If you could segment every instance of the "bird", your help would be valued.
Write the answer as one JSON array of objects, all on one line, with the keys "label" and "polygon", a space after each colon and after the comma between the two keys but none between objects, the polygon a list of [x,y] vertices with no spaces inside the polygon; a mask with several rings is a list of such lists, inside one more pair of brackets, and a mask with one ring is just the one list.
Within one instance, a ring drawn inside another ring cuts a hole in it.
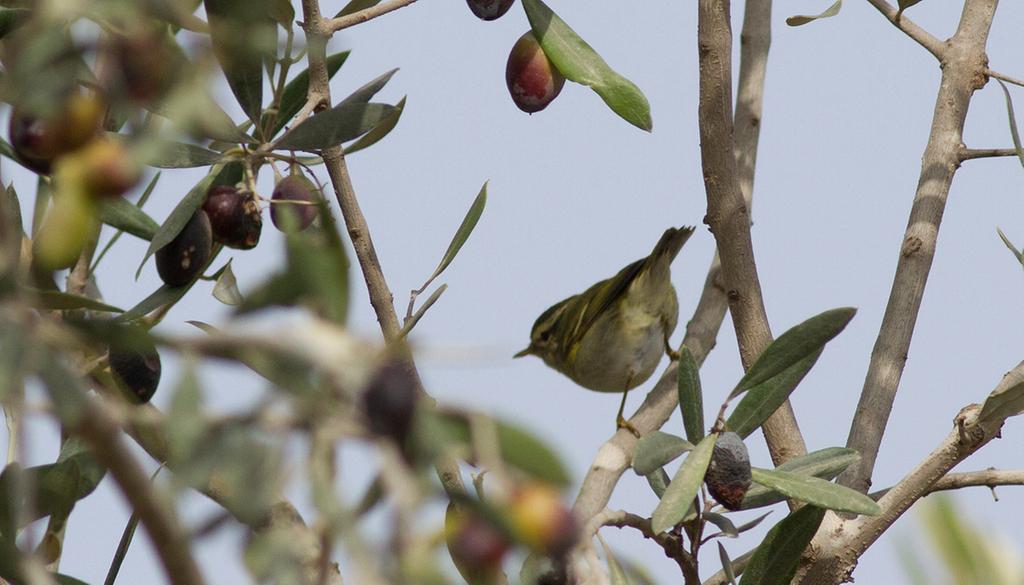
[{"label": "bird", "polygon": [[693,232],[693,226],[666,229],[650,254],[631,263],[614,275],[591,286],[583,292],[569,297],[550,307],[537,318],[532,328],[528,347],[515,354],[515,358],[531,355],[541,358],[546,365],[565,375],[584,388],[605,393],[622,392],[623,396],[616,419],[617,427],[636,432],[622,416],[628,391],[642,384],[654,373],[664,353],[677,360],[678,355],[670,346],[669,339],[678,322],[678,298],[670,278],[670,265]]}]

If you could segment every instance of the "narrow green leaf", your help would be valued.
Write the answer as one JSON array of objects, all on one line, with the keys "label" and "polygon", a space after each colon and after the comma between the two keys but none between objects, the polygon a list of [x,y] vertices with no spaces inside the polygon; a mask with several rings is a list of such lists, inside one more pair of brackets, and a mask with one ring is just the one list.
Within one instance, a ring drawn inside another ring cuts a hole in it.
[{"label": "narrow green leaf", "polygon": [[335,146],[365,134],[396,109],[391,105],[373,103],[355,103],[340,105],[318,113],[285,133],[272,147],[276,150],[292,150],[315,151]]},{"label": "narrow green leaf", "polygon": [[739,534],[738,530],[731,520],[724,515],[712,512],[704,512],[701,517],[711,523],[718,527],[722,534],[730,538],[736,538]]},{"label": "narrow green leaf", "polygon": [[401,117],[406,103],[406,97],[403,97],[395,106],[396,110],[384,118],[372,129],[353,143],[345,148],[346,156],[369,147],[376,143],[385,137],[395,128]]},{"label": "narrow green leaf", "polygon": [[710,462],[717,434],[713,433],[704,438],[687,457],[680,466],[652,515],[652,530],[656,533],[661,533],[673,527],[684,518],[692,503],[703,480],[707,468]]},{"label": "narrow green leaf", "polygon": [[64,574],[56,573],[51,575],[58,585],[90,585],[84,581],[78,579]]},{"label": "narrow green leaf", "polygon": [[192,144],[166,140],[158,140],[144,146],[142,162],[149,166],[166,169],[173,168],[192,168],[212,165],[220,160],[223,154]]},{"label": "narrow green leaf", "polygon": [[652,431],[641,438],[635,446],[632,466],[637,475],[647,476],[672,461],[684,453],[694,449],[694,445],[688,441],[677,436],[659,431]]},{"label": "narrow green leaf", "polygon": [[856,313],[855,308],[838,308],[823,312],[789,329],[770,344],[762,353],[730,394],[731,398],[777,375],[821,348],[842,331]]},{"label": "narrow green leaf", "polygon": [[120,322],[129,322],[145,316],[156,309],[166,305],[176,303],[190,289],[191,285],[173,288],[163,285],[136,305],[116,318]]},{"label": "narrow green leaf", "polygon": [[718,549],[721,565],[722,563],[722,569],[730,585],[736,585],[735,571],[727,552],[721,542],[717,542]]},{"label": "narrow green leaf", "polygon": [[377,77],[360,87],[338,103],[336,107],[338,106],[361,103],[368,103],[390,80],[398,71],[397,67]]},{"label": "narrow green leaf", "polygon": [[641,90],[633,83],[613,70],[590,45],[581,38],[541,0],[523,0],[523,4],[533,32],[546,55],[566,79],[591,87],[617,115],[642,130],[651,131],[653,125],[648,101]]},{"label": "narrow green leaf", "polygon": [[823,508],[844,512],[867,515],[877,515],[882,511],[876,502],[864,494],[843,486],[811,476],[784,471],[752,468],[752,481],[770,488],[789,497]]},{"label": "narrow green leaf", "polygon": [[[826,480],[830,480],[836,477],[849,466],[857,462],[860,457],[856,450],[842,447],[833,447],[819,450],[801,457],[793,458],[781,465],[776,469],[793,473],[814,476]],[[748,509],[766,506],[786,500],[785,496],[767,487],[755,484],[750,487],[741,505],[741,509]]]},{"label": "narrow green leaf", "polygon": [[980,422],[989,422],[1000,421],[1010,417],[1018,415],[1024,412],[1024,362],[1005,375],[997,386],[986,399],[978,416]]},{"label": "narrow green leaf", "polygon": [[687,437],[692,444],[698,442],[704,437],[704,427],[702,393],[698,366],[690,350],[684,345],[680,350],[677,384],[678,400]]},{"label": "narrow green leaf", "polygon": [[1018,126],[1015,117],[1014,109],[1011,96],[1007,87],[1003,81],[996,79],[1002,89],[1007,109],[1008,120],[1012,141],[1020,163],[1024,167],[1024,147],[1022,147]]},{"label": "narrow green leaf", "polygon": [[148,241],[152,239],[160,228],[159,224],[137,206],[124,198],[106,198],[98,205],[98,214],[101,222],[122,231]]},{"label": "narrow green leaf", "polygon": [[1024,256],[1021,251],[1017,249],[1015,245],[1011,242],[1001,229],[997,227],[997,232],[999,236],[1004,244],[1011,252],[1017,260],[1020,265],[1024,266]]},{"label": "narrow green leaf", "polygon": [[633,585],[633,583],[605,541],[598,534],[598,538],[604,551],[609,571],[609,577],[610,585]]},{"label": "narrow green leaf", "polygon": [[812,506],[805,506],[786,517],[770,530],[755,551],[742,575],[740,585],[788,585],[796,572],[802,553],[816,533],[826,510]]},{"label": "narrow green leaf", "polygon": [[173,240],[180,232],[192,217],[196,211],[202,204],[210,187],[222,169],[222,165],[214,165],[208,174],[185,195],[152,237],[150,244],[136,273],[136,279],[140,275],[143,267],[150,256]]},{"label": "narrow green leaf", "polygon": [[351,0],[334,16],[337,18],[351,14],[377,5],[382,0]]},{"label": "narrow green leaf", "polygon": [[[276,136],[291,120],[301,109],[307,99],[309,80],[309,73],[307,68],[301,72],[286,84],[282,96],[278,114],[274,125],[268,137]],[[351,52],[346,50],[327,57],[326,62],[329,81],[334,76],[347,59]],[[265,121],[260,125],[266,125]]]},{"label": "narrow green leaf", "polygon": [[671,481],[667,473],[663,468],[662,468],[644,477],[659,500],[663,497],[667,488]]},{"label": "narrow green leaf", "polygon": [[485,182],[462,221],[436,269],[427,282],[428,284],[444,271],[454,259],[475,228],[486,206],[488,182]]},{"label": "narrow green leaf", "polygon": [[0,475],[0,540],[12,541],[17,538],[18,527],[22,524],[20,516],[25,511],[19,495],[24,484],[23,468],[16,462],[12,462],[5,467]]},{"label": "narrow green leaf", "polygon": [[913,6],[922,1],[923,0],[898,0],[898,14],[900,14],[906,9]]},{"label": "narrow green leaf", "polygon": [[771,514],[771,510],[761,515],[750,521],[740,525],[736,528],[737,532],[741,534],[754,528],[757,526],[766,518]]},{"label": "narrow green leaf", "polygon": [[240,305],[244,299],[239,291],[236,279],[231,268],[231,261],[229,261],[220,272],[212,292],[213,296],[219,301],[227,305],[234,306]]},{"label": "narrow green leaf", "polygon": [[210,26],[210,33],[214,51],[232,91],[246,115],[257,125],[259,121],[262,106],[263,84],[263,63],[269,52],[268,47],[271,38],[276,38],[273,21],[267,16],[269,4],[266,0],[249,0],[242,2],[234,0],[204,0]]},{"label": "narrow green leaf", "polygon": [[817,20],[836,16],[840,12],[842,5],[842,0],[835,0],[837,1],[819,15],[800,15],[788,17],[786,20],[786,24],[794,27],[803,25]]},{"label": "narrow green leaf", "polygon": [[124,313],[123,309],[103,303],[92,298],[59,291],[39,290],[33,290],[29,291],[33,296],[33,306],[45,310],[68,310],[85,309],[94,311]]},{"label": "narrow green leaf", "polygon": [[745,438],[764,423],[784,402],[817,361],[824,348],[818,349],[779,373],[749,389],[726,421],[726,428]]}]

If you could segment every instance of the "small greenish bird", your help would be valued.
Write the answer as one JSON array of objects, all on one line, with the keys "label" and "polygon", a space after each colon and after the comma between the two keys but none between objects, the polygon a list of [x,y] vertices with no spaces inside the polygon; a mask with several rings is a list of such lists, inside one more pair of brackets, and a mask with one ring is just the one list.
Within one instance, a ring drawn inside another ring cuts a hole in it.
[{"label": "small greenish bird", "polygon": [[630,428],[623,417],[626,393],[647,380],[654,372],[664,353],[677,357],[667,342],[678,322],[678,299],[670,278],[670,265],[694,230],[693,226],[666,230],[649,256],[631,263],[612,277],[595,284],[582,293],[566,298],[543,312],[533,325],[528,347],[516,354],[516,358],[528,355],[538,356],[548,365],[587,389],[602,392],[623,392],[623,399],[617,417],[618,427]]}]

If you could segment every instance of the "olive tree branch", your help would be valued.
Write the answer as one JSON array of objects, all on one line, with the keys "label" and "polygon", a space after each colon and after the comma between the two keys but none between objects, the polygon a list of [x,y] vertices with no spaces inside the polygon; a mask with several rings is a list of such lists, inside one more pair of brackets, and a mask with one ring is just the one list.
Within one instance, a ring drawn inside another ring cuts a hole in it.
[{"label": "olive tree branch", "polygon": [[911,21],[895,7],[890,4],[885,0],[869,0],[867,1],[895,26],[941,61],[946,48],[945,43]]},{"label": "olive tree branch", "polygon": [[993,70],[986,67],[985,70],[985,74],[990,77],[998,79],[1011,84],[1024,87],[1024,80],[1023,80],[1003,74]]},{"label": "olive tree branch", "polygon": [[[736,147],[741,184],[748,199],[752,192],[761,117],[767,52],[770,45],[770,22],[771,0],[749,0],[746,4],[742,37],[739,99],[736,116],[740,127],[749,129],[737,132]],[[574,513],[581,519],[590,518],[605,508],[622,473],[630,466],[637,438],[624,428],[611,437],[599,450],[583,482],[574,506]],[[699,302],[687,325],[683,343],[690,350],[698,364],[702,363],[714,346],[728,306],[717,251],[709,267]],[[677,368],[673,362],[666,370],[629,421],[642,435],[660,428],[678,407]]]},{"label": "olive tree branch", "polygon": [[[347,167],[343,150],[340,145],[322,150],[321,154],[342,212],[343,218],[366,284],[370,300],[386,342],[390,343],[400,341],[402,328],[393,304],[393,295],[386,281],[375,250],[367,223],[358,203]],[[303,26],[307,37],[309,73],[309,101],[317,100],[325,105],[330,103],[330,91],[326,63],[326,46],[328,38],[335,31],[321,15],[318,0],[302,0]],[[448,494],[463,494],[465,489],[457,462],[445,457],[436,464],[437,471],[444,489]],[[420,394],[428,400],[434,402],[424,390],[414,363],[409,356],[410,368]],[[396,3],[390,2],[373,8],[380,9]],[[406,0],[404,5],[412,2]],[[349,17],[355,17],[358,12]]]},{"label": "olive tree branch", "polygon": [[[970,487],[987,487],[991,489],[1000,486],[1024,486],[1024,470],[1002,470],[994,468],[968,472],[948,473],[932,485],[929,489],[929,493],[954,490]],[[887,493],[891,488],[870,494],[872,498],[879,499]]]},{"label": "olive tree branch", "polygon": [[330,19],[325,22],[325,26],[329,31],[334,32],[357,25],[414,3],[417,0],[392,0],[356,12],[351,14]]},{"label": "olive tree branch", "polygon": [[638,531],[647,539],[654,541],[663,549],[665,556],[675,561],[683,574],[686,585],[699,585],[700,581],[695,560],[683,547],[679,537],[668,533],[655,533],[651,527],[651,520],[625,511],[606,509],[593,517],[588,523],[583,533],[582,540],[587,543],[596,536],[601,528],[606,526],[620,528],[632,528]]},{"label": "olive tree branch", "polygon": [[1013,148],[974,149],[965,148],[960,151],[959,161],[963,161],[984,158],[1007,157],[1013,157],[1018,156],[1017,151]]},{"label": "olive tree branch", "polygon": [[929,139],[922,158],[921,172],[908,223],[899,253],[895,276],[879,333],[873,349],[863,389],[846,445],[860,452],[861,458],[840,476],[839,483],[867,493],[878,451],[906,362],[926,283],[935,254],[938,232],[951,184],[960,162],[963,129],[970,101],[974,91],[983,87],[987,79],[985,46],[998,0],[966,0],[957,32],[944,46],[940,56],[942,73]]},{"label": "olive tree branch", "polygon": [[[733,136],[731,53],[732,36],[728,3],[712,0],[698,1],[699,119],[701,157],[707,200],[707,213],[705,220],[716,240],[731,314],[744,367],[748,368],[772,340],[758,277],[750,231],[750,212],[740,185]],[[762,426],[773,461],[777,465],[793,457],[805,454],[806,448],[791,407],[787,401]]]}]

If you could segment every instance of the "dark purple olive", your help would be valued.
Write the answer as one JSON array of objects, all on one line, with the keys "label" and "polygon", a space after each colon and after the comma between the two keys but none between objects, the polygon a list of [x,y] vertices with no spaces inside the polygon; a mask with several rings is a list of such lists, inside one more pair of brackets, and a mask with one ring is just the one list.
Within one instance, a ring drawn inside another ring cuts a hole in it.
[{"label": "dark purple olive", "polygon": [[483,20],[487,21],[491,21],[499,18],[506,13],[514,2],[514,0],[467,0],[467,4],[474,15]]},{"label": "dark purple olive", "polygon": [[77,149],[89,142],[99,133],[105,112],[103,101],[95,95],[76,91],[54,106],[54,110],[44,117],[17,107],[12,110],[9,122],[9,140],[20,161],[27,167],[39,173],[49,174],[54,158]]},{"label": "dark purple olive", "polygon": [[213,238],[224,245],[232,248],[245,250],[254,248],[258,244],[262,228],[262,219],[259,207],[254,197],[231,186],[223,185],[211,188],[202,207],[210,221]]},{"label": "dark purple olive", "polygon": [[131,397],[142,403],[148,402],[154,394],[158,386],[161,375],[161,363],[159,355],[155,347],[151,341],[137,343],[134,347],[126,348],[111,347],[109,354],[109,362],[111,370],[119,384],[126,390]]},{"label": "dark purple olive", "polygon": [[210,220],[202,209],[196,211],[190,220],[173,240],[157,251],[155,255],[158,274],[163,282],[171,287],[183,286],[193,281],[205,267],[210,258],[212,247],[212,233]]},{"label": "dark purple olive", "polygon": [[312,224],[318,213],[319,189],[307,178],[300,174],[292,174],[278,182],[272,194],[271,209],[271,218],[274,225],[279,230],[287,233],[305,230]]},{"label": "dark purple olive", "polygon": [[705,478],[705,482],[710,493],[718,503],[730,510],[738,510],[751,484],[751,469],[748,451],[738,434],[731,432],[724,432],[717,439]]},{"label": "dark purple olive", "polygon": [[371,433],[393,439],[396,443],[404,447],[412,429],[419,398],[411,366],[406,362],[398,360],[391,360],[382,365],[373,376],[362,395],[362,407]]}]

